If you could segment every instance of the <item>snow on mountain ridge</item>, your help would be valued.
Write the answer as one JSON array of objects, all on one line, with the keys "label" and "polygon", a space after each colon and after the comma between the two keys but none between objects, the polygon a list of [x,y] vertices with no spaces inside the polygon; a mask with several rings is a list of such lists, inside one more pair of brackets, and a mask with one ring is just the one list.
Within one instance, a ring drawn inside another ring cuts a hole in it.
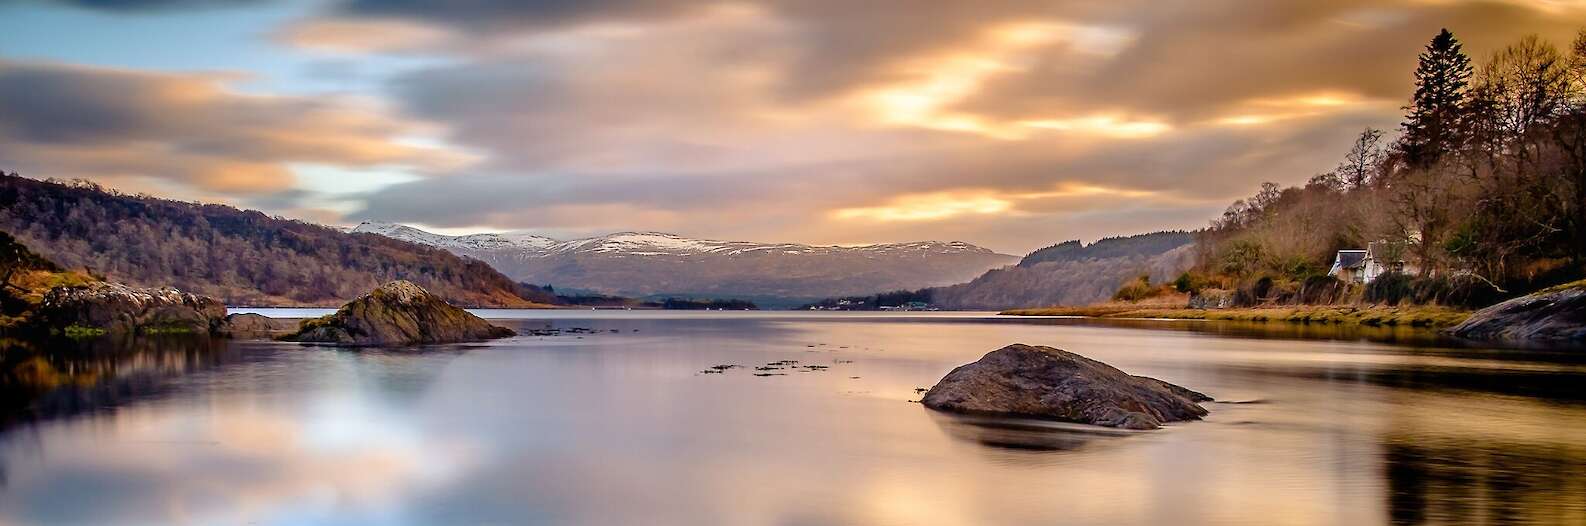
[{"label": "snow on mountain ridge", "polygon": [[365,222],[353,228],[352,232],[371,233],[426,245],[448,248],[486,250],[517,249],[530,254],[546,254],[576,252],[588,252],[645,256],[702,254],[735,255],[766,251],[780,251],[785,254],[836,253],[890,253],[901,251],[960,253],[964,252],[994,254],[990,250],[960,241],[945,242],[927,241],[850,246],[767,243],[697,239],[661,232],[620,232],[601,236],[563,241],[543,236],[519,232],[470,234],[457,236],[437,234],[400,224]]}]

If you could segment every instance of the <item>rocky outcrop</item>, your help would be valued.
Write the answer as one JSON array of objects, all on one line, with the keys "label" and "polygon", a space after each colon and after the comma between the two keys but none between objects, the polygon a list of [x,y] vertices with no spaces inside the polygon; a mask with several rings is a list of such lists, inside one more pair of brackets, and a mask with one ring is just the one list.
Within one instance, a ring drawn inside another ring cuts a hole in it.
[{"label": "rocky outcrop", "polygon": [[516,335],[512,330],[494,325],[433,295],[411,282],[399,280],[388,283],[343,306],[334,314],[302,322],[297,333],[284,338],[291,341],[327,343],[354,346],[399,346],[479,341]]},{"label": "rocky outcrop", "polygon": [[34,317],[37,323],[47,330],[83,333],[183,333],[208,334],[218,329],[227,314],[224,305],[214,299],[185,292],[169,287],[153,289],[139,288],[117,283],[96,282],[78,286],[53,288],[45,293]]},{"label": "rocky outcrop", "polygon": [[255,313],[240,313],[227,315],[217,331],[222,336],[237,339],[266,339],[293,333],[299,325],[291,320],[274,319]]},{"label": "rocky outcrop", "polygon": [[921,402],[928,408],[947,412],[1027,417],[1139,430],[1159,428],[1163,423],[1201,419],[1208,412],[1197,403],[1213,400],[1206,395],[1156,379],[1130,375],[1106,364],[1055,348],[1014,344],[989,353],[976,362],[956,368],[926,393]]},{"label": "rocky outcrop", "polygon": [[1586,342],[1586,280],[1573,283],[1503,302],[1476,312],[1463,322],[1448,330],[1454,335],[1470,339],[1521,342]]}]

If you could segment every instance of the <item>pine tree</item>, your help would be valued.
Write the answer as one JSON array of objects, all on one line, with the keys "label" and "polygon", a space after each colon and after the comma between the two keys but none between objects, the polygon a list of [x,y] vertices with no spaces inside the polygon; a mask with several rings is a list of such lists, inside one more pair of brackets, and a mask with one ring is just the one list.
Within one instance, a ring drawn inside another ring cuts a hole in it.
[{"label": "pine tree", "polygon": [[1446,28],[1436,35],[1419,57],[1419,64],[1415,72],[1416,89],[1407,111],[1406,120],[1402,125],[1404,131],[1400,147],[1407,162],[1413,166],[1429,166],[1444,153],[1454,148],[1459,141],[1461,116],[1467,88],[1472,72],[1470,60],[1462,51],[1462,45]]}]

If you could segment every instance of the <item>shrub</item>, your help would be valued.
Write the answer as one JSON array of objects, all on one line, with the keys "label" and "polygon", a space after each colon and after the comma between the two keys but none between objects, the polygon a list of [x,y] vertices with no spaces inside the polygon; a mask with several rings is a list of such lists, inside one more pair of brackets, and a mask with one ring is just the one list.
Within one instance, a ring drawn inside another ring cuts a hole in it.
[{"label": "shrub", "polygon": [[1138,301],[1154,296],[1154,291],[1150,284],[1149,275],[1142,275],[1126,283],[1114,294],[1113,299],[1121,301]]},{"label": "shrub", "polygon": [[1340,302],[1348,293],[1348,284],[1329,275],[1314,275],[1307,278],[1302,282],[1297,299],[1297,303],[1315,305],[1332,304]]},{"label": "shrub", "polygon": [[1364,293],[1364,299],[1368,302],[1390,305],[1396,305],[1405,300],[1414,298],[1414,278],[1406,274],[1394,272],[1390,272],[1379,276],[1365,286]]}]

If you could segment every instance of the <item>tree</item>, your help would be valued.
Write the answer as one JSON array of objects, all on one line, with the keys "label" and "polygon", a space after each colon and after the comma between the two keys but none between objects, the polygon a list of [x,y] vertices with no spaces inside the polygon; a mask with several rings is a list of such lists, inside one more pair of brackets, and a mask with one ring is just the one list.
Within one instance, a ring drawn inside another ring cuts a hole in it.
[{"label": "tree", "polygon": [[1564,154],[1563,179],[1568,184],[1566,213],[1569,218],[1568,228],[1572,245],[1571,258],[1578,267],[1586,263],[1586,30],[1581,30],[1571,46],[1571,53],[1564,67],[1564,106],[1555,128],[1554,139]]},{"label": "tree", "polygon": [[1345,159],[1334,172],[1337,180],[1335,184],[1347,189],[1361,188],[1373,182],[1385,159],[1385,154],[1381,142],[1383,131],[1368,127],[1359,135]]},{"label": "tree", "polygon": [[1462,52],[1462,45],[1446,28],[1436,35],[1419,57],[1419,63],[1415,72],[1416,88],[1404,122],[1400,148],[1406,161],[1412,166],[1419,167],[1429,166],[1445,153],[1458,145],[1462,110],[1472,69],[1469,58]]}]

